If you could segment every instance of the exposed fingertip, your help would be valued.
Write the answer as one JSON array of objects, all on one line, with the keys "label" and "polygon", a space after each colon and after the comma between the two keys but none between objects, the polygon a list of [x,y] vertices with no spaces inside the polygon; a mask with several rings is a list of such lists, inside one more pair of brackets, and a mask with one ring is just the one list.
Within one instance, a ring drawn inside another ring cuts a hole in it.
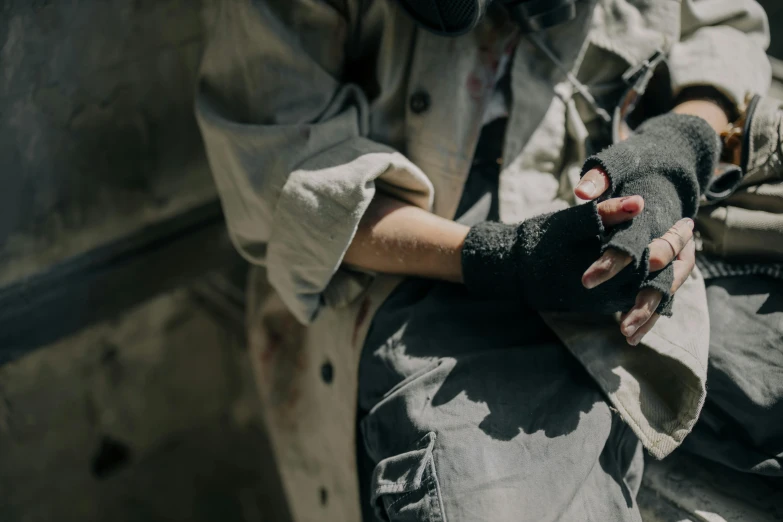
[{"label": "exposed fingertip", "polygon": [[595,183],[591,180],[582,178],[584,179],[579,183],[575,189],[575,194],[581,199],[591,199],[595,196],[597,191],[597,187]]},{"label": "exposed fingertip", "polygon": [[599,283],[598,279],[592,275],[585,274],[582,278],[582,285],[588,290],[596,287]]},{"label": "exposed fingertip", "polygon": [[694,221],[690,218],[686,218],[682,221],[684,221],[687,227],[691,230],[693,230],[695,226],[695,225]]},{"label": "exposed fingertip", "polygon": [[630,196],[623,199],[621,203],[621,208],[624,212],[631,213],[639,212],[643,207],[643,199],[638,196]]},{"label": "exposed fingertip", "polygon": [[633,335],[638,329],[638,327],[633,324],[628,324],[630,325],[625,325],[621,327],[622,333],[627,337],[629,337]]}]

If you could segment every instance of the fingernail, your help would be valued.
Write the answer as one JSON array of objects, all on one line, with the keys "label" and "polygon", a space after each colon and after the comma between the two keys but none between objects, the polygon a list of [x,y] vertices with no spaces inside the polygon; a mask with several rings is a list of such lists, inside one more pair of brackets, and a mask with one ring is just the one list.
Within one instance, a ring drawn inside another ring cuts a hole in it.
[{"label": "fingernail", "polygon": [[595,193],[597,188],[594,182],[589,180],[581,181],[579,185],[578,183],[577,189],[581,189],[582,192],[588,197],[592,197]]},{"label": "fingernail", "polygon": [[632,336],[637,330],[638,328],[636,325],[632,324],[625,326],[625,335],[628,337]]},{"label": "fingernail", "polygon": [[693,230],[695,225],[693,220],[689,218],[685,218],[686,224],[689,228],[689,229]]},{"label": "fingernail", "polygon": [[588,277],[583,280],[583,286],[588,290],[593,288],[597,286],[598,282],[597,278],[590,276],[592,277]]},{"label": "fingernail", "polygon": [[633,212],[637,209],[638,205],[634,205],[630,200],[630,197],[625,197],[627,198],[623,198],[621,206],[622,210],[626,212]]},{"label": "fingernail", "polygon": [[629,345],[635,346],[638,344],[639,340],[634,338],[627,338],[627,341]]}]

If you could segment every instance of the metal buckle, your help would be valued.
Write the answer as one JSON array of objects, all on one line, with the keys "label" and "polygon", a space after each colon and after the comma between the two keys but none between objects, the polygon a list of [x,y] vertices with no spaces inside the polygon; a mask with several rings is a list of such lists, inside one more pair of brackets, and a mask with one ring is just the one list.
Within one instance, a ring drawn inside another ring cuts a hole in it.
[{"label": "metal buckle", "polygon": [[629,87],[621,101],[615,108],[612,120],[612,140],[614,144],[627,138],[632,131],[627,123],[627,116],[634,111],[645,92],[658,67],[666,60],[666,55],[658,49],[648,58],[639,64],[631,67],[622,75],[622,79]]}]

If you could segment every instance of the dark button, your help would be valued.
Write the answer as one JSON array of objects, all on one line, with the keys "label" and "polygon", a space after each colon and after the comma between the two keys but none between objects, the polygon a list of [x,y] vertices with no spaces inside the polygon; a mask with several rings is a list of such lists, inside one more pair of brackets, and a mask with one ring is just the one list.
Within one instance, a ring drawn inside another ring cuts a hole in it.
[{"label": "dark button", "polygon": [[323,381],[328,384],[332,382],[334,372],[332,363],[328,361],[321,366],[321,376]]},{"label": "dark button", "polygon": [[418,91],[412,94],[410,100],[410,108],[412,112],[416,114],[420,114],[428,110],[430,106],[431,102],[430,96],[428,92],[421,90],[423,91]]},{"label": "dark button", "polygon": [[328,494],[326,488],[322,487],[321,487],[319,491],[321,504],[324,506],[327,504],[328,500]]}]

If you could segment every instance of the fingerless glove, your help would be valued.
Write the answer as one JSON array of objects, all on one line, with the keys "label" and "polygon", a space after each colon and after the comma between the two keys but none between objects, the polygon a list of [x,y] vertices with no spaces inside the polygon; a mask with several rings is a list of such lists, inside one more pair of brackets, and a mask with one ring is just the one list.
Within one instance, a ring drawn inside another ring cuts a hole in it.
[{"label": "fingerless glove", "polygon": [[699,117],[669,113],[649,120],[637,128],[635,134],[625,141],[615,144],[587,160],[582,168],[582,175],[594,168],[601,168],[609,177],[610,187],[601,199],[640,195],[646,200],[643,212],[632,220],[614,228],[603,241],[601,251],[612,248],[628,253],[633,259],[632,267],[645,275],[641,288],[654,288],[664,295],[657,312],[671,316],[672,297],[670,291],[674,276],[672,264],[655,273],[649,273],[649,242],[660,237],[679,219],[696,216],[700,196],[706,188],[718,162],[720,151],[719,137],[706,121]]},{"label": "fingerless glove", "polygon": [[529,219],[517,225],[489,222],[481,223],[471,228],[465,240],[462,252],[463,279],[468,289],[479,296],[520,300],[532,308],[541,311],[588,312],[606,314],[630,309],[646,274],[635,267],[627,268],[615,277],[594,289],[588,290],[581,283],[581,275],[600,256],[604,231],[595,202],[585,204]]}]

